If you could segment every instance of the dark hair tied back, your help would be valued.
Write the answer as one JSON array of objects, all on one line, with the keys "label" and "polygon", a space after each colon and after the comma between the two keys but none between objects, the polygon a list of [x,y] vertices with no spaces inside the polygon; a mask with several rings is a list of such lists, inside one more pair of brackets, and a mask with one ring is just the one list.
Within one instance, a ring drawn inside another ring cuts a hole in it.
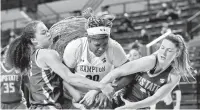
[{"label": "dark hair tied back", "polygon": [[31,44],[32,46],[32,43],[31,38],[34,38],[30,36],[32,35],[31,34],[25,33],[23,33],[21,37],[21,43],[24,44]]}]

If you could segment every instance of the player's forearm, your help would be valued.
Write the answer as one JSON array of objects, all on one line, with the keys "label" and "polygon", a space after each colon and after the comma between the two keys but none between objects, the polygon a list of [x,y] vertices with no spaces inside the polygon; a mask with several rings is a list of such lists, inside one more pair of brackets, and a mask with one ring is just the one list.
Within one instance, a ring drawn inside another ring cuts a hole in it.
[{"label": "player's forearm", "polygon": [[120,77],[121,75],[120,76],[121,72],[120,69],[117,68],[113,70],[104,77],[100,82],[106,84],[106,83],[110,83],[114,81],[116,79]]},{"label": "player's forearm", "polygon": [[[71,85],[78,87],[82,87],[90,89],[101,90],[105,85],[101,83],[93,81],[78,75],[71,73],[71,71],[65,66],[61,64],[62,65],[59,65],[55,66],[53,70],[66,82]],[[58,67],[60,69],[57,69]],[[57,68],[55,68],[56,66]]]},{"label": "player's forearm", "polygon": [[180,107],[180,102],[176,102],[176,105],[174,105]]},{"label": "player's forearm", "polygon": [[133,103],[133,104],[128,105],[128,108],[133,109],[142,108],[149,107],[157,103],[160,99],[155,97],[151,97],[153,96],[150,97],[145,99],[141,101]]},{"label": "player's forearm", "polygon": [[115,81],[113,84],[113,85],[115,89],[115,91],[117,91],[121,89],[130,83],[133,78],[133,76],[132,75],[128,75],[128,76],[121,77],[120,79]]},{"label": "player's forearm", "polygon": [[179,90],[177,90],[175,91],[176,95],[176,106],[180,107],[181,97],[181,91]]},{"label": "player's forearm", "polygon": [[67,84],[68,82],[71,86],[72,85],[76,87],[80,87],[89,89],[94,90],[99,90],[99,91],[106,86],[105,85],[105,84],[99,82],[93,81],[89,79],[79,76],[70,76],[67,81]]},{"label": "player's forearm", "polygon": [[151,61],[149,57],[145,57],[145,58],[132,61],[129,62],[113,70],[104,77],[100,82],[105,83],[110,83],[115,80],[115,79],[120,77],[129,75],[134,74],[141,71],[148,70],[152,65],[149,63],[139,66],[137,65],[140,64],[141,64],[141,62]]},{"label": "player's forearm", "polygon": [[82,97],[81,96],[80,92],[73,87],[67,83],[65,82],[63,82],[63,85],[68,91],[71,95],[75,101],[76,102],[80,101]]}]

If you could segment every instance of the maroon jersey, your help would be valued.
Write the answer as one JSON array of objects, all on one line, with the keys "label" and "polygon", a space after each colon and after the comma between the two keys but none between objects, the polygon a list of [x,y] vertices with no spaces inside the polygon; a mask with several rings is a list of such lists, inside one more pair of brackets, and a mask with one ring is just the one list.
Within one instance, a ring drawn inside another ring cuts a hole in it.
[{"label": "maroon jersey", "polygon": [[22,93],[21,86],[22,76],[13,69],[11,70],[5,70],[3,66],[3,63],[1,66],[1,102],[4,103],[20,102],[22,99]]}]

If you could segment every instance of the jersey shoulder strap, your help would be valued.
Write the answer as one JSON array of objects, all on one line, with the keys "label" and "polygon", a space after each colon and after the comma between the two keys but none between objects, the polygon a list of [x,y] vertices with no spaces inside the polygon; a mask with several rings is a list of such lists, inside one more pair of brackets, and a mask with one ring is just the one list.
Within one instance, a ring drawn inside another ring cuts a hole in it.
[{"label": "jersey shoulder strap", "polygon": [[1,68],[4,72],[9,73],[13,71],[13,69],[8,70],[4,65],[2,62],[0,62]]}]

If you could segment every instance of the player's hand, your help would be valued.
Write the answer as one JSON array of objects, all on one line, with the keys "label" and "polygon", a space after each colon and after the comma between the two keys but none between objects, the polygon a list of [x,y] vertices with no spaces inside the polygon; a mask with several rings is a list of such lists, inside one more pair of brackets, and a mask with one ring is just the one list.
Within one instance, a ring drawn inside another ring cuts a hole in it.
[{"label": "player's hand", "polygon": [[75,108],[82,110],[86,110],[86,109],[84,105],[79,103],[76,103],[74,99],[72,99],[72,103]]},{"label": "player's hand", "polygon": [[115,93],[113,97],[122,96],[124,96],[125,92],[125,88],[124,88],[120,90],[119,90],[116,92]]},{"label": "player's hand", "polygon": [[95,90],[89,90],[91,91],[87,92],[83,98],[79,103],[83,103],[84,101],[87,103],[84,103],[88,105],[86,106],[91,106],[89,105],[93,104],[94,101],[96,97],[96,95],[100,92]]},{"label": "player's hand", "polygon": [[108,97],[103,94],[104,93],[99,93],[96,97],[96,98],[94,106],[95,108],[104,109],[106,108],[109,101]]},{"label": "player's hand", "polygon": [[101,89],[102,93],[106,95],[110,101],[111,99],[112,101],[112,97],[114,94],[114,89],[111,84],[110,82],[109,84],[107,84]]},{"label": "player's hand", "polygon": [[73,103],[73,106],[78,109],[83,110],[87,110],[83,104],[77,103]]}]

